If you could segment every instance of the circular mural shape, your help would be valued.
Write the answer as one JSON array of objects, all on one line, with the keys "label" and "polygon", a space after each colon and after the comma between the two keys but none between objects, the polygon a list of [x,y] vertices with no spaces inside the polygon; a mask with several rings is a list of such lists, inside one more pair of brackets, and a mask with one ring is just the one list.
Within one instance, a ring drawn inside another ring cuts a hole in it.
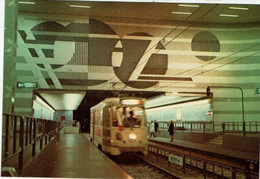
[{"label": "circular mural shape", "polygon": [[[129,81],[130,77],[134,72],[141,59],[145,53],[148,47],[152,40],[145,40],[141,37],[151,37],[151,35],[146,33],[140,32],[135,32],[126,36],[140,36],[140,39],[129,39],[125,38],[118,41],[116,44],[112,54],[112,64],[114,72],[119,79],[125,84],[131,87],[136,88],[142,89],[151,87],[157,84],[157,82],[151,79],[147,78],[143,81],[139,74],[136,81]],[[166,73],[168,62],[168,56],[164,54],[151,54],[149,58],[141,71],[140,74],[159,75],[163,75]],[[155,49],[165,49],[159,41]]]},{"label": "circular mural shape", "polygon": [[[219,52],[220,50],[220,45],[219,41],[215,35],[207,31],[203,31],[196,34],[193,38],[191,43],[191,47],[192,51],[196,51],[211,52]],[[199,59],[205,61],[209,61],[217,57],[215,56],[195,56]]]}]

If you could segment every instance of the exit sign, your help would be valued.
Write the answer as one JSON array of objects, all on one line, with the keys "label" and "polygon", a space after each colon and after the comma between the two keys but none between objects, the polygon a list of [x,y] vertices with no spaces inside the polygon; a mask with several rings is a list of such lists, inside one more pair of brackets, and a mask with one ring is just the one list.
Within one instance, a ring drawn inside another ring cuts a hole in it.
[{"label": "exit sign", "polygon": [[37,88],[38,87],[38,83],[36,82],[17,82],[17,88]]},{"label": "exit sign", "polygon": [[260,94],[260,88],[257,88],[256,90],[256,94]]}]

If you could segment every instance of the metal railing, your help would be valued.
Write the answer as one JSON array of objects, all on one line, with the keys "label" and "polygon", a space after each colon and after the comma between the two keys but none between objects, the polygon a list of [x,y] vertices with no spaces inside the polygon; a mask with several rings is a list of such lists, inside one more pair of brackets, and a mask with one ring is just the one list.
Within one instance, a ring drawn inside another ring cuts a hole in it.
[{"label": "metal railing", "polygon": [[232,179],[241,178],[248,178],[257,179],[259,171],[255,171],[249,170],[243,168],[239,168],[209,160],[197,157],[190,154],[177,152],[170,149],[157,146],[149,144],[148,147],[148,154],[147,158],[153,163],[157,164],[169,171],[187,173],[188,170],[197,171],[197,173],[202,175],[205,178],[210,177],[217,178],[228,178]]},{"label": "metal railing", "polygon": [[[213,123],[213,122],[192,121],[175,121],[174,124],[175,130],[187,131],[192,132],[203,132],[201,133],[210,132],[228,133],[260,133],[260,122],[253,121],[243,122],[217,122]],[[166,130],[167,132],[170,123],[169,121],[158,121],[160,131],[161,130]],[[149,128],[151,123],[147,123],[147,127]]]},{"label": "metal railing", "polygon": [[18,168],[19,170],[23,169],[24,159],[24,150],[30,148],[32,157],[36,156],[37,144],[39,144],[39,150],[42,150],[43,145],[47,145],[56,134],[59,129],[59,125],[56,121],[40,119],[31,117],[26,117],[13,114],[5,114],[5,112],[2,116],[2,163],[18,155]]}]

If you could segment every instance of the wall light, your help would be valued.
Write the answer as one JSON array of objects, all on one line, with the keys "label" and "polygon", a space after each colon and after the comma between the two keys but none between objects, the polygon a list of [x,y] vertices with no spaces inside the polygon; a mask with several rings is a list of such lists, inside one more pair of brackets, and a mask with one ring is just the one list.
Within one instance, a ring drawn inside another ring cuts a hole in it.
[{"label": "wall light", "polygon": [[91,6],[87,6],[79,5],[71,5],[70,3],[69,7],[82,8],[91,8]]},{"label": "wall light", "polygon": [[249,8],[241,7],[229,7],[229,9],[238,10],[249,10]]},{"label": "wall light", "polygon": [[191,4],[178,4],[178,6],[183,7],[191,7],[192,8],[199,7],[199,5]]},{"label": "wall light", "polygon": [[30,2],[22,1],[18,1],[19,4],[31,4],[32,5],[36,3],[34,2]]},{"label": "wall light", "polygon": [[189,12],[172,12],[172,14],[176,14],[189,15],[193,13]]},{"label": "wall light", "polygon": [[235,15],[227,14],[219,14],[219,16],[224,17],[239,17],[239,15]]}]

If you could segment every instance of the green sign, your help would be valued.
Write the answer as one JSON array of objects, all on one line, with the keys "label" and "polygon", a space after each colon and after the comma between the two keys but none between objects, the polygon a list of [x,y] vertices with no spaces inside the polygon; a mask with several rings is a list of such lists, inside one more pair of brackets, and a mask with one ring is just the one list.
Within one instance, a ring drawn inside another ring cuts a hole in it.
[{"label": "green sign", "polygon": [[36,82],[17,82],[17,88],[37,88],[38,87],[38,83]]}]

